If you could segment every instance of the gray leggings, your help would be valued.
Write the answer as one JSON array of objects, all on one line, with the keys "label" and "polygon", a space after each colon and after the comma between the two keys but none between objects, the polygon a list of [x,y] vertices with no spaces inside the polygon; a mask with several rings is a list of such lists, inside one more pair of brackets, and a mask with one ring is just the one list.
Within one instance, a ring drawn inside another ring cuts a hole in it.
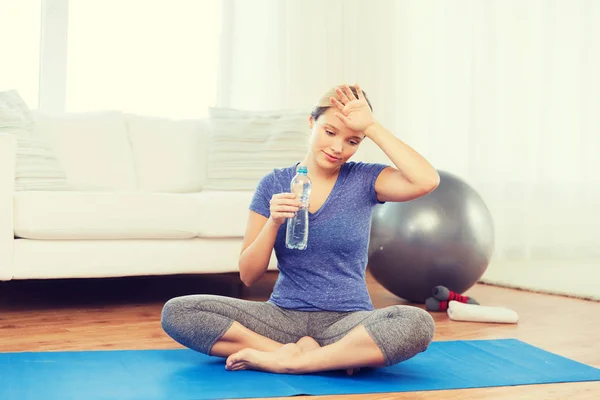
[{"label": "gray leggings", "polygon": [[234,321],[261,335],[283,344],[297,342],[301,337],[310,336],[322,346],[328,345],[339,340],[355,327],[362,324],[382,351],[387,365],[392,365],[410,358],[427,349],[433,337],[435,325],[432,317],[425,311],[417,307],[397,305],[371,311],[341,312],[310,312],[285,309],[268,302],[259,302],[212,295],[191,295],[174,298],[168,301],[163,308],[161,321],[164,331],[176,341],[185,346],[208,355],[212,347],[230,327]]}]

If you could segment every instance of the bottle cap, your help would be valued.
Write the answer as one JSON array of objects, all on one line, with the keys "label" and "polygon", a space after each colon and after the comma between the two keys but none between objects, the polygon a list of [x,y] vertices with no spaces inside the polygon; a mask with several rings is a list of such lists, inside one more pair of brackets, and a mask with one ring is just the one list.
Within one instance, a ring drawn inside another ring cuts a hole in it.
[{"label": "bottle cap", "polygon": [[301,174],[307,174],[307,167],[305,166],[299,166],[297,172]]}]

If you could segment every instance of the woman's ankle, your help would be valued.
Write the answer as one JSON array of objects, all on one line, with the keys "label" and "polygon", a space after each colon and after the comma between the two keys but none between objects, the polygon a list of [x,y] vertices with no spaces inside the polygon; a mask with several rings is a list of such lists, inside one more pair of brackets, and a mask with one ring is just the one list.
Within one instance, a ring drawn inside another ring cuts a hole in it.
[{"label": "woman's ankle", "polygon": [[256,350],[269,352],[278,350],[284,345],[282,344],[262,336],[250,330],[239,323],[234,321],[228,330],[223,334],[211,348],[210,355],[220,357],[227,357],[232,354],[245,348],[251,348]]},{"label": "woman's ankle", "polygon": [[305,336],[300,339],[295,343],[303,350],[301,351],[306,352],[311,351],[320,347],[321,347],[318,343],[314,338],[307,336]]}]

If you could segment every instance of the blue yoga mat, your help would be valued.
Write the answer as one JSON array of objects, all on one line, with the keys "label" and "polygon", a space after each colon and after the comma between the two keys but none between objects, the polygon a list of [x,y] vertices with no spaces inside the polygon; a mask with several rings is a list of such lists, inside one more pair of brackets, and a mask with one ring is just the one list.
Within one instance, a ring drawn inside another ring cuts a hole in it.
[{"label": "blue yoga mat", "polygon": [[304,375],[283,375],[252,371],[226,371],[222,359],[214,358],[186,349],[166,350],[143,350],[19,353],[0,353],[0,399],[7,400],[45,399],[50,400],[87,399],[153,400],[158,399],[204,399],[346,394],[419,391],[569,382],[600,381],[600,370],[548,352],[515,339],[434,342],[427,351],[407,361],[388,368],[370,369],[348,377],[341,371]]}]

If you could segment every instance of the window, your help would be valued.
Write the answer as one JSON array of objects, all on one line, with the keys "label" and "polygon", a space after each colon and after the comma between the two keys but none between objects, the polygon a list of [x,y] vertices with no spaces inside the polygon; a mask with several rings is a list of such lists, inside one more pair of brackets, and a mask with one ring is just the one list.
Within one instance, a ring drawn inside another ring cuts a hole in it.
[{"label": "window", "polygon": [[220,26],[220,0],[162,0],[158,1],[136,0],[79,0],[69,2],[65,105],[65,110],[71,112],[117,109],[126,112],[174,118],[193,118],[205,116],[207,107],[213,105],[216,98]]},{"label": "window", "polygon": [[27,103],[30,108],[37,108],[38,101],[39,73],[39,64],[41,8],[41,0],[29,0],[7,1],[1,0],[0,6],[0,91],[16,89]]}]

